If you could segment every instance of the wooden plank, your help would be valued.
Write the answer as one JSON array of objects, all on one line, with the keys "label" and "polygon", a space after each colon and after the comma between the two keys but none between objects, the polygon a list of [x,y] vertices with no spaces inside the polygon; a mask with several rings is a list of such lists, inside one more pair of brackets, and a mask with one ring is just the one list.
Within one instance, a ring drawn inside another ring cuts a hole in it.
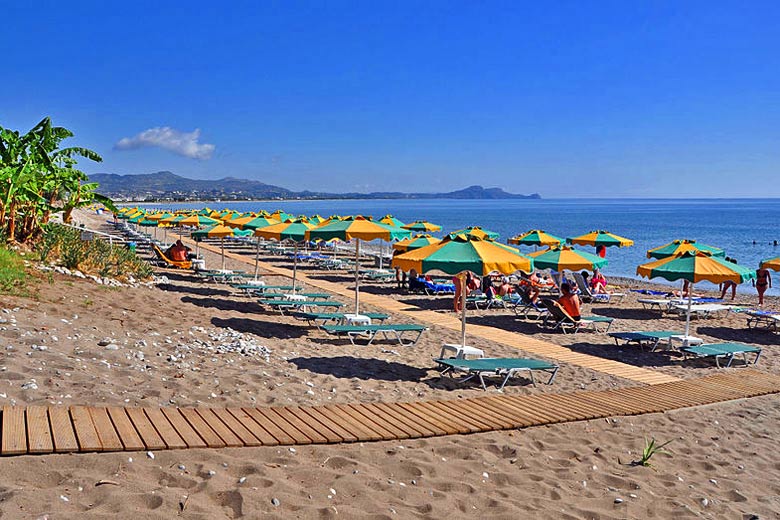
[{"label": "wooden plank", "polygon": [[446,403],[441,401],[428,401],[424,403],[430,407],[439,411],[440,414],[445,417],[462,422],[470,427],[472,432],[488,431],[492,429],[492,426],[488,423],[466,412],[461,408],[455,406],[450,403]]},{"label": "wooden plank", "polygon": [[328,443],[338,443],[343,442],[343,438],[327,426],[326,426],[324,422],[320,421],[313,416],[301,410],[300,407],[294,406],[284,407],[299,420],[321,435],[326,438]]},{"label": "wooden plank", "polygon": [[327,428],[342,439],[342,442],[355,442],[358,440],[356,436],[337,422],[332,420],[321,412],[317,407],[306,406],[299,409],[300,413],[306,414]]},{"label": "wooden plank", "polygon": [[546,394],[542,395],[533,395],[527,396],[527,402],[532,406],[536,408],[554,411],[559,422],[566,422],[578,419],[581,415],[571,410],[569,405],[563,402],[556,400],[553,394]]},{"label": "wooden plank", "polygon": [[503,396],[495,396],[494,399],[519,411],[533,421],[532,425],[547,424],[547,423],[556,422],[555,418],[544,413],[528,405],[528,404],[525,400],[518,397],[511,398]]},{"label": "wooden plank", "polygon": [[398,417],[407,424],[412,426],[421,433],[423,437],[446,435],[446,431],[434,423],[425,419],[425,418],[411,412],[405,408],[399,403],[384,403],[380,402],[374,404],[390,414]]},{"label": "wooden plank", "polygon": [[295,444],[295,440],[264,415],[260,413],[257,409],[251,408],[243,408],[242,410],[260,427],[266,431],[281,445],[288,445]]},{"label": "wooden plank", "polygon": [[229,412],[223,408],[212,408],[211,411],[240,439],[244,446],[259,446],[263,444],[259,440]]},{"label": "wooden plank", "polygon": [[28,451],[24,407],[4,405],[2,417],[2,434],[1,451],[3,455],[13,455],[24,454]]},{"label": "wooden plank", "polygon": [[253,409],[259,414],[272,423],[286,434],[286,435],[294,440],[296,444],[303,444],[301,445],[311,444],[311,439],[274,411],[274,409],[269,407],[270,408],[259,408]]},{"label": "wooden plank", "polygon": [[141,438],[147,450],[156,450],[165,449],[167,446],[154,427],[144,412],[144,408],[134,407],[126,408],[127,415]]},{"label": "wooden plank", "polygon": [[195,431],[198,435],[206,444],[210,448],[221,448],[226,446],[225,442],[208,424],[198,413],[195,408],[180,408],[179,413],[184,417],[187,422]]},{"label": "wooden plank", "polygon": [[314,428],[297,417],[286,407],[272,407],[272,410],[283,418],[289,423],[313,442],[317,444],[322,443],[330,443],[331,441],[322,433],[314,429]]},{"label": "wooden plank", "polygon": [[570,403],[574,409],[582,412],[584,416],[583,419],[587,420],[605,417],[607,415],[600,410],[583,400],[579,399],[577,394],[560,394],[560,398],[565,402]]},{"label": "wooden plank", "polygon": [[397,439],[405,439],[409,438],[409,434],[395,421],[388,418],[385,414],[379,413],[367,403],[363,403],[350,406],[362,416],[391,433]]},{"label": "wooden plank", "polygon": [[272,435],[256,422],[245,411],[240,408],[227,408],[227,411],[244,427],[251,432],[254,437],[258,439],[262,446],[274,446],[280,444]]},{"label": "wooden plank", "polygon": [[384,427],[384,426],[375,420],[369,415],[361,413],[354,405],[345,404],[339,406],[346,414],[358,421],[366,425],[373,431],[380,435],[383,440],[393,440],[397,439],[396,435],[389,429]]},{"label": "wooden plank", "polygon": [[497,411],[492,409],[488,406],[486,406],[471,399],[464,399],[457,402],[464,410],[471,414],[485,417],[492,421],[497,429],[511,429],[515,428],[515,422],[510,419],[508,414],[504,411]]},{"label": "wooden plank", "polygon": [[89,412],[88,408],[84,406],[71,406],[70,411],[71,417],[78,442],[80,451],[102,451],[103,448]]},{"label": "wooden plank", "polygon": [[54,447],[48,418],[47,407],[41,406],[29,406],[26,410],[27,440],[29,453],[33,454],[40,453],[53,453]]},{"label": "wooden plank", "polygon": [[506,401],[499,400],[494,397],[481,397],[476,400],[482,406],[488,406],[495,410],[505,412],[511,414],[512,419],[515,423],[515,427],[522,428],[532,426],[539,423],[526,412],[511,405],[512,400]]},{"label": "wooden plank", "polygon": [[410,412],[420,416],[440,426],[449,434],[453,434],[458,433],[462,434],[471,433],[474,431],[472,427],[443,416],[438,410],[429,407],[422,403],[398,403],[403,407]]},{"label": "wooden plank", "polygon": [[177,408],[167,407],[160,409],[167,419],[188,448],[206,448],[207,444],[187,421]]},{"label": "wooden plank", "polygon": [[415,427],[417,426],[409,423],[400,419],[375,403],[364,403],[360,406],[372,411],[376,415],[395,425],[400,430],[404,432],[406,438],[417,438],[422,437],[425,435]]},{"label": "wooden plank", "polygon": [[178,434],[175,429],[162,412],[161,408],[144,408],[144,412],[165,444],[170,449],[182,449],[188,446]]},{"label": "wooden plank", "polygon": [[351,416],[342,409],[334,405],[327,405],[320,408],[330,419],[337,422],[354,434],[360,441],[375,441],[383,439],[380,435],[369,427],[369,425],[360,422]]},{"label": "wooden plank", "polygon": [[[107,412],[118,434],[120,440],[126,451],[140,451],[145,449],[145,445],[129,418],[124,407],[108,407]],[[51,416],[51,409],[50,410],[50,418]]]},{"label": "wooden plank", "polygon": [[224,442],[227,447],[240,447],[244,445],[240,438],[233,433],[213,412],[212,408],[195,408],[195,410],[209,426]]},{"label": "wooden plank", "polygon": [[103,451],[122,451],[124,448],[122,443],[105,408],[101,408],[89,407],[88,410],[99,439]]},{"label": "wooden plank", "polygon": [[78,445],[72,423],[67,408],[63,407],[53,407],[49,406],[48,410],[54,446],[55,453],[62,453],[78,451]]}]

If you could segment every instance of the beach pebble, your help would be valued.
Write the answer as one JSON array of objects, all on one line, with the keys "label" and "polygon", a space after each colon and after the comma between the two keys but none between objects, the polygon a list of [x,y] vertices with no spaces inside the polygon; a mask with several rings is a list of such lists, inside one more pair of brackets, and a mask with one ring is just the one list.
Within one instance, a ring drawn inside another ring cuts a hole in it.
[{"label": "beach pebble", "polygon": [[247,477],[241,477],[238,479],[238,483],[241,484],[245,483],[247,479]]},{"label": "beach pebble", "polygon": [[483,472],[482,475],[482,477],[486,479],[489,478],[489,474],[487,472]]},{"label": "beach pebble", "polygon": [[133,462],[133,458],[131,457],[128,458],[128,463],[132,463]]},{"label": "beach pebble", "polygon": [[60,499],[65,502],[69,502],[69,498],[63,495],[60,495]]},{"label": "beach pebble", "polygon": [[632,493],[628,495],[630,496],[628,497],[635,499],[639,497],[636,494]]},{"label": "beach pebble", "polygon": [[624,502],[624,500],[623,499],[618,497],[619,498],[615,498],[614,501],[615,504],[620,504]]},{"label": "beach pebble", "polygon": [[712,478],[713,479],[709,479],[709,482],[715,485],[717,485],[717,483],[718,483],[716,479]]},{"label": "beach pebble", "polygon": [[281,503],[279,499],[274,497],[274,498],[271,499],[271,504],[278,507]]},{"label": "beach pebble", "polygon": [[209,477],[214,477],[212,476],[216,475],[216,471],[212,470],[209,470],[207,473]]},{"label": "beach pebble", "polygon": [[179,464],[178,467],[179,470],[184,471],[186,470],[186,466],[182,464]]},{"label": "beach pebble", "polygon": [[709,504],[709,500],[706,498],[702,498],[701,500],[701,504],[703,507],[707,507]]},{"label": "beach pebble", "polygon": [[146,454],[148,458],[154,460],[155,458],[155,456],[153,452],[149,451]]},{"label": "beach pebble", "polygon": [[296,453],[296,449],[292,447],[290,447],[289,450],[290,453]]},{"label": "beach pebble", "polygon": [[38,386],[35,381],[31,381],[21,385],[21,388],[25,390],[37,390]]},{"label": "beach pebble", "polygon": [[100,346],[106,346],[112,343],[113,343],[113,339],[108,337],[106,337],[99,341],[98,344]]},{"label": "beach pebble", "polygon": [[105,346],[106,351],[107,350],[118,350],[119,348],[120,347],[116,344],[112,344],[114,343]]}]

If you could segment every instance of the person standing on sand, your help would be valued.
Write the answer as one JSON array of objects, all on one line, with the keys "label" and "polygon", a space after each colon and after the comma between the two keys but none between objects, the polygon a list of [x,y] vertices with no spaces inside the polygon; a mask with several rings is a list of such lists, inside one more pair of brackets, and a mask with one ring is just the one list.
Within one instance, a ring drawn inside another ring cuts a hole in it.
[{"label": "person standing on sand", "polygon": [[768,288],[772,288],[772,282],[770,273],[768,269],[761,267],[756,271],[756,278],[753,283],[757,290],[759,301],[759,307],[763,306],[764,300],[764,294]]}]

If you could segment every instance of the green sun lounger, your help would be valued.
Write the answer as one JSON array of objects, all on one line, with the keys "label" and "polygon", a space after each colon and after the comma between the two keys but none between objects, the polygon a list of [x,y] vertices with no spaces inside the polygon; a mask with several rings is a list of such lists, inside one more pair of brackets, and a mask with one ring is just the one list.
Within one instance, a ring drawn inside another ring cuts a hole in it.
[{"label": "green sun lounger", "polygon": [[282,315],[287,311],[307,310],[312,307],[326,307],[339,308],[343,306],[344,304],[340,302],[327,300],[292,300],[271,299],[267,300],[257,300],[262,305],[267,306],[279,311]]},{"label": "green sun lounger", "polygon": [[607,334],[614,339],[617,346],[621,340],[626,344],[633,343],[638,344],[642,348],[646,345],[650,346],[650,352],[655,351],[658,347],[661,340],[668,339],[672,336],[683,334],[681,332],[669,331],[634,331],[632,332],[611,332]]},{"label": "green sun lounger", "polygon": [[[340,335],[346,335],[354,346],[356,338],[365,338],[369,341],[365,344],[369,346],[380,332],[386,339],[396,339],[401,346],[414,346],[420,338],[423,332],[429,328],[427,326],[412,324],[374,324],[370,325],[325,325],[320,328],[331,334]],[[406,334],[412,335],[417,334],[412,341],[404,340]]]},{"label": "green sun lounger", "polygon": [[[307,299],[316,300],[328,300],[332,296],[328,293],[294,293],[298,296],[301,296]],[[267,300],[274,300],[283,299],[287,297],[287,293],[275,293],[273,292],[264,294],[262,299]]]},{"label": "green sun lounger", "polygon": [[584,328],[591,328],[596,332],[599,324],[606,324],[606,328],[603,332],[608,332],[615,318],[600,316],[581,316],[578,320],[574,320],[563,308],[557,301],[549,299],[542,299],[541,301],[547,309],[548,313],[544,318],[541,324],[542,327],[551,327],[553,331],[559,329],[565,334],[567,327],[572,328],[575,334]]},{"label": "green sun lounger", "polygon": [[727,361],[725,367],[730,367],[736,355],[741,355],[743,359],[745,366],[749,364],[747,356],[748,353],[756,354],[752,364],[757,364],[761,354],[761,348],[739,343],[716,343],[714,344],[705,344],[694,346],[685,346],[680,348],[687,360],[688,355],[701,358],[710,357],[714,357],[717,367],[721,368],[720,360],[725,358]]},{"label": "green sun lounger", "polygon": [[[299,319],[307,321],[311,324],[324,325],[329,323],[343,325],[346,318],[346,313],[337,312],[336,313],[302,312],[298,312],[293,315]],[[361,316],[365,316],[373,321],[382,322],[389,318],[389,314],[379,313],[366,313],[360,312]]]},{"label": "green sun lounger", "polygon": [[[280,291],[293,291],[294,287],[291,285],[268,285],[246,284],[234,284],[231,286],[237,289],[242,290],[248,293],[263,293],[271,291],[273,292]],[[299,290],[302,287],[298,287]]]},{"label": "green sun lounger", "polygon": [[502,390],[511,377],[521,374],[527,375],[535,387],[536,383],[532,372],[540,370],[551,375],[546,384],[552,384],[560,366],[540,360],[525,358],[479,358],[477,359],[440,359],[434,360],[440,365],[446,367],[442,374],[457,372],[466,372],[466,377],[460,381],[464,382],[477,377],[485,391],[487,388],[483,377],[493,375],[504,378],[498,389]]}]

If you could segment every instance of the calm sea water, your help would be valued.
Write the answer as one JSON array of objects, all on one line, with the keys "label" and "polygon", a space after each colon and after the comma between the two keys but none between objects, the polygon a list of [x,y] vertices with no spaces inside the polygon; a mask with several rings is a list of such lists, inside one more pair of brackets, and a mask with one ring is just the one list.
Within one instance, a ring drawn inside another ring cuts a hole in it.
[{"label": "calm sea water", "polygon": [[[636,265],[647,261],[646,250],[679,239],[687,238],[725,249],[727,255],[737,259],[743,266],[756,267],[761,259],[780,256],[780,247],[772,245],[776,239],[780,243],[780,199],[661,200],[657,199],[589,199],[585,200],[565,199],[539,200],[362,200],[211,203],[211,207],[250,211],[264,209],[270,211],[278,209],[298,215],[367,214],[379,218],[389,213],[405,222],[423,219],[443,226],[443,233],[475,224],[501,234],[501,241],[530,229],[541,229],[561,237],[576,236],[592,230],[603,229],[635,240],[635,246],[628,248],[608,248],[607,253],[608,265],[604,270],[607,275],[635,277]],[[201,203],[158,206],[165,209],[184,208],[203,208]],[[775,275],[775,286],[770,294],[780,294],[780,276]],[[749,285],[739,289],[743,292],[755,291]]]}]

